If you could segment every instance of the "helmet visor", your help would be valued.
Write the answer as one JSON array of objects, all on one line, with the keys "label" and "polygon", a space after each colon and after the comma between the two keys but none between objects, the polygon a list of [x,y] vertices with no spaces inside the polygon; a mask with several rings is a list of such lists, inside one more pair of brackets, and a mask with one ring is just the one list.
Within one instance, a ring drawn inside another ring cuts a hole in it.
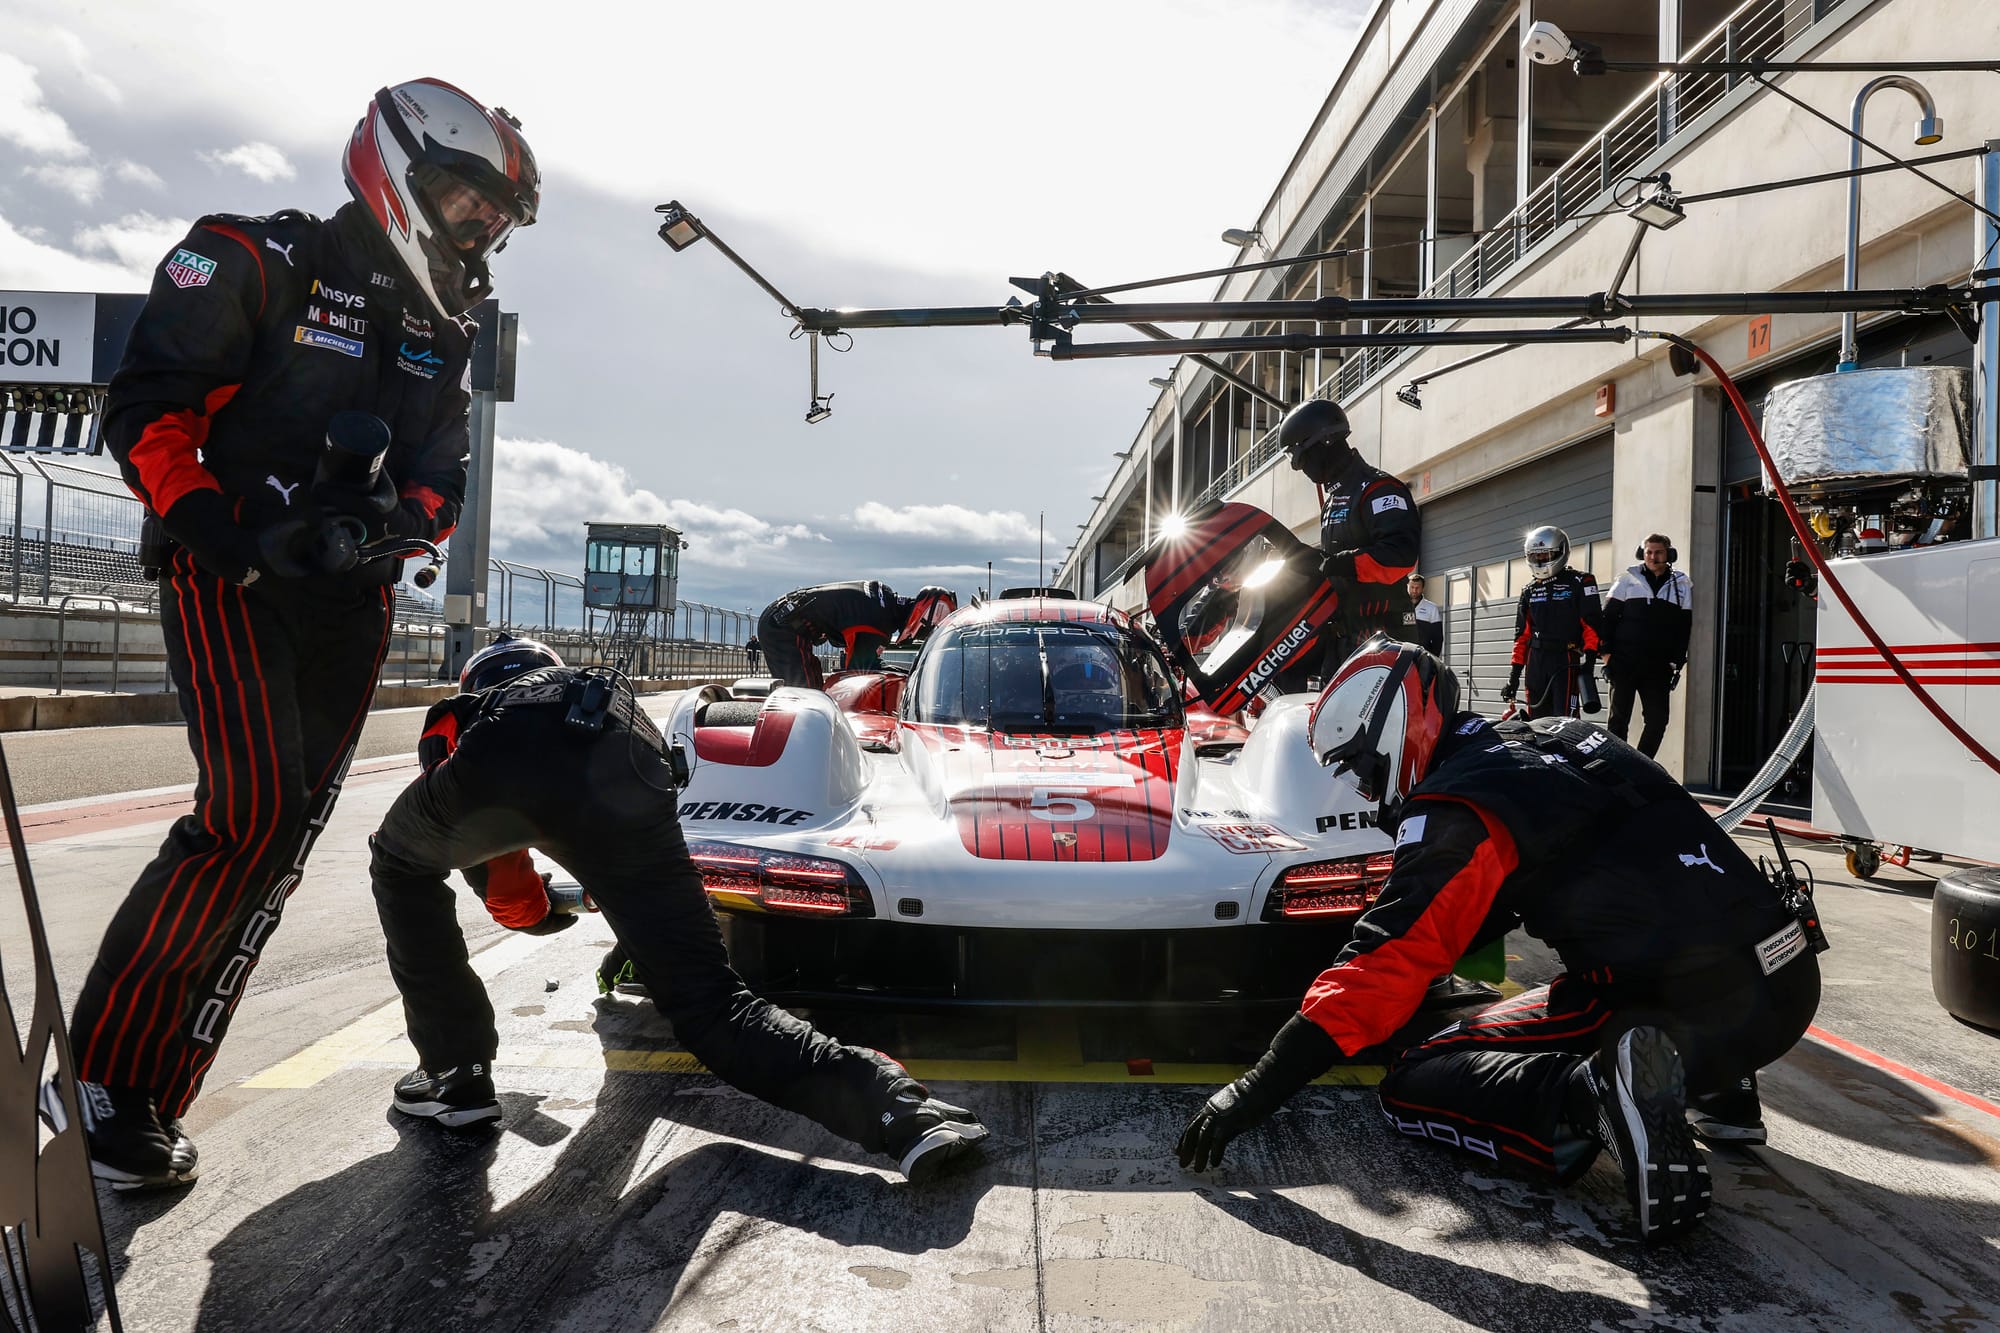
[{"label": "helmet visor", "polygon": [[460,254],[480,259],[495,252],[502,245],[517,222],[507,209],[472,183],[446,169],[419,167],[413,173],[439,230],[439,240]]}]

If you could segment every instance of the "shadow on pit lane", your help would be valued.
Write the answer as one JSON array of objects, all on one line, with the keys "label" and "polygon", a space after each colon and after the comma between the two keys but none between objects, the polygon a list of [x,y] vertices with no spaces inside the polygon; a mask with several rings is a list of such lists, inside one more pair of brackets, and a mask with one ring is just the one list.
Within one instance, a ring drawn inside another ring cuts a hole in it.
[{"label": "shadow on pit lane", "polygon": [[[683,1152],[656,1131],[656,1121],[710,1120],[681,1113],[713,1099],[662,1102],[656,1075],[609,1074],[587,1121],[576,1131],[540,1110],[541,1098],[504,1094],[506,1130],[457,1133],[388,1113],[401,1139],[397,1147],[293,1191],[249,1216],[210,1250],[212,1268],[194,1327],[206,1331],[332,1328],[540,1329],[577,1318],[603,1333],[656,1328],[664,1320],[677,1291],[694,1290],[711,1268],[744,1246],[768,1243],[774,1228],[811,1232],[843,1245],[865,1245],[913,1255],[954,1246],[969,1234],[976,1205],[993,1180],[976,1175],[923,1188],[767,1153],[738,1142],[707,1140]],[[739,1133],[745,1120],[784,1121],[756,1126],[758,1136],[816,1149],[832,1137],[783,1111],[752,1102],[733,1104],[726,1133]],[[559,1153],[502,1151],[508,1132]]]},{"label": "shadow on pit lane", "polygon": [[1939,1117],[1943,1107],[1937,1095],[1833,1047],[1803,1039],[1783,1059],[1809,1072],[1815,1081],[1854,1106],[1848,1114],[1832,1114],[1798,1101],[1790,1090],[1767,1079],[1761,1086],[1764,1099],[1776,1108],[1825,1132],[1864,1146],[1879,1147],[1892,1143],[1892,1151],[1943,1164],[2000,1167],[2000,1156],[1993,1139],[1976,1136]]}]

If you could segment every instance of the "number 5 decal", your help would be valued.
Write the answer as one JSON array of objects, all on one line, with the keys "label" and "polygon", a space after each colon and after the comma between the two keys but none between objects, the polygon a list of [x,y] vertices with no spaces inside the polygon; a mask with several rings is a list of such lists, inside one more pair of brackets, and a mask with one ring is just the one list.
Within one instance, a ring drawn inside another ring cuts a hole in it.
[{"label": "number 5 decal", "polygon": [[1075,822],[1093,819],[1096,813],[1095,805],[1084,797],[1089,787],[1038,786],[1031,789],[1030,813],[1038,818],[1052,822]]}]

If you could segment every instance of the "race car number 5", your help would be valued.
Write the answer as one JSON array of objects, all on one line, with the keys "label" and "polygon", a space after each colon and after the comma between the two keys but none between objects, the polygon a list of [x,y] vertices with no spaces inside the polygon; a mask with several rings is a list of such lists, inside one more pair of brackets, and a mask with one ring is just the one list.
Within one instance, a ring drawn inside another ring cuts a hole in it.
[{"label": "race car number 5", "polygon": [[1029,813],[1038,818],[1052,822],[1076,822],[1094,819],[1097,807],[1085,797],[1090,789],[1085,787],[1038,786],[1031,789],[1030,808]]}]

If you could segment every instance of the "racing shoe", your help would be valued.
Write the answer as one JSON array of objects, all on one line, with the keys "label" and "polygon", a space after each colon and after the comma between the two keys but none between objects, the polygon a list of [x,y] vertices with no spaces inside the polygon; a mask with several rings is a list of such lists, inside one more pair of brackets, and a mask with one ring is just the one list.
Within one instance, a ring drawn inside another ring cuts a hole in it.
[{"label": "racing shoe", "polygon": [[1570,1118],[1574,1127],[1594,1134],[1623,1170],[1628,1198],[1637,1214],[1641,1239],[1648,1242],[1670,1238],[1691,1229],[1706,1215],[1713,1195],[1709,1170],[1686,1119],[1685,1079],[1680,1057],[1670,1038],[1657,1027],[1641,1026],[1624,1033],[1612,1048],[1587,1060],[1576,1072]]},{"label": "racing shoe", "polygon": [[1762,1119],[1756,1076],[1752,1073],[1715,1092],[1691,1098],[1689,1113],[1694,1133],[1712,1147],[1742,1147],[1765,1145],[1768,1134]]},{"label": "racing shoe", "polygon": [[449,1128],[463,1128],[500,1119],[501,1111],[488,1067],[481,1062],[466,1066],[457,1066],[435,1075],[418,1068],[397,1081],[394,1089],[393,1108],[402,1114],[431,1119]]},{"label": "racing shoe", "polygon": [[[177,1155],[175,1140],[162,1125],[151,1093],[144,1089],[110,1086],[78,1081],[78,1100],[93,1176],[121,1192],[191,1184],[198,1173],[192,1142],[186,1139],[187,1153]],[[68,1121],[55,1080],[43,1083],[39,1097],[39,1112],[55,1132],[62,1132]]]},{"label": "racing shoe", "polygon": [[906,1079],[895,1089],[892,1107],[882,1113],[884,1151],[898,1159],[899,1169],[912,1184],[922,1184],[948,1172],[987,1138],[989,1132],[972,1111],[935,1099],[921,1083]]}]

